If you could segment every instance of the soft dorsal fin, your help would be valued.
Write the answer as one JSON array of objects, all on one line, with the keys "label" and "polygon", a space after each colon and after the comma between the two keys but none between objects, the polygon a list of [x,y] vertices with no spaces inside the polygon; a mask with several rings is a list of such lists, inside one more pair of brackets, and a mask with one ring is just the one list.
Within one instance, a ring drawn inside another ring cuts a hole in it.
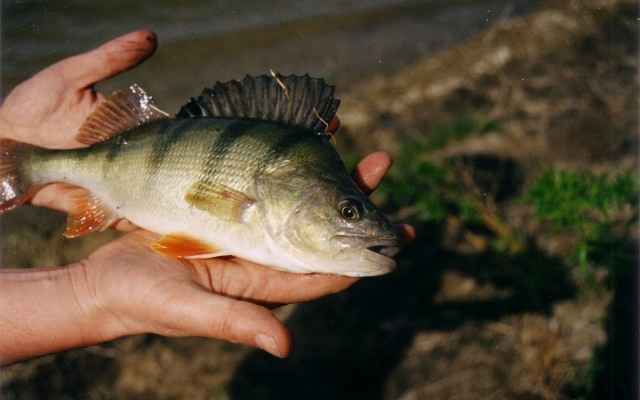
[{"label": "soft dorsal fin", "polygon": [[77,142],[89,145],[100,142],[123,133],[139,126],[161,119],[169,118],[168,114],[158,108],[152,97],[136,84],[119,91],[107,98],[90,114],[81,127],[76,137]]},{"label": "soft dorsal fin", "polygon": [[242,81],[234,80],[224,83],[217,82],[212,88],[205,88],[199,97],[190,99],[188,103],[182,106],[176,118],[225,117],[249,118],[282,122],[288,124],[303,127],[319,134],[324,133],[329,123],[335,115],[340,102],[332,96],[336,87],[325,84],[323,79],[312,78],[307,74],[300,76],[293,75],[287,76],[272,73],[272,75],[253,76],[247,75]]}]

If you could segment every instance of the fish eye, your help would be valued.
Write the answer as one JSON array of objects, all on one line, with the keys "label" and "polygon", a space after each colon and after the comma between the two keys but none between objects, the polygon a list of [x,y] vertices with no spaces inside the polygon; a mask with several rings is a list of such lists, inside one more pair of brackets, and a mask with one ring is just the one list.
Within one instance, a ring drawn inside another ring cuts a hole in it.
[{"label": "fish eye", "polygon": [[345,199],[339,203],[338,208],[343,218],[350,220],[357,220],[360,218],[362,207],[360,203],[355,200],[351,199]]}]

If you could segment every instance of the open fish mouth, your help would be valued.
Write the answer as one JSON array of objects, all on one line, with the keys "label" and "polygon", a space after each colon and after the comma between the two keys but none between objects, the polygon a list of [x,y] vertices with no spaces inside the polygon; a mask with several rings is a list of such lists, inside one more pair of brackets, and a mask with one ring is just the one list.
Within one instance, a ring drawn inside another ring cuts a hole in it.
[{"label": "open fish mouth", "polygon": [[371,271],[370,275],[380,275],[391,271],[396,266],[396,262],[392,257],[396,255],[399,251],[399,244],[397,239],[381,239],[367,244],[367,246],[363,252],[363,258],[370,262],[372,264],[378,267],[376,271]]},{"label": "open fish mouth", "polygon": [[398,241],[397,239],[389,239],[385,240],[379,240],[365,248],[370,251],[386,257],[393,257],[399,252]]},{"label": "open fish mouth", "polygon": [[366,240],[362,237],[337,236],[332,239],[333,245],[339,249],[334,259],[344,265],[347,270],[340,273],[344,275],[361,277],[386,274],[395,268],[396,264],[392,257],[396,255],[399,251],[399,239],[396,237],[390,237],[378,238],[371,240]]}]

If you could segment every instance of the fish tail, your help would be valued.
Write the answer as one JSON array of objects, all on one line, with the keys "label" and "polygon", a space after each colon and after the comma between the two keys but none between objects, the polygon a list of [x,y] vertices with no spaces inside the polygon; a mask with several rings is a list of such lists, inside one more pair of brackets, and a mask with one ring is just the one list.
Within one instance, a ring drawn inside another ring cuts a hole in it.
[{"label": "fish tail", "polygon": [[36,147],[31,145],[18,142],[8,139],[0,139],[0,214],[5,213],[19,206],[27,200],[28,200],[35,190],[33,182],[25,171],[24,164],[25,156]]}]

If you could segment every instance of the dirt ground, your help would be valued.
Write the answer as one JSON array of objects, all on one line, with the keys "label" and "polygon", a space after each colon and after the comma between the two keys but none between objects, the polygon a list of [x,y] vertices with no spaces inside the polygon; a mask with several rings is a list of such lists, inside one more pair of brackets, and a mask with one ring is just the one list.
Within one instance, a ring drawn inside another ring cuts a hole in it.
[{"label": "dirt ground", "polygon": [[[231,344],[195,338],[169,339],[150,335],[127,338],[87,349],[72,351],[1,369],[2,399],[143,399],[545,399],[632,399],[637,393],[637,258],[610,291],[605,284],[588,290],[578,284],[576,268],[564,261],[574,237],[554,233],[533,219],[530,207],[514,200],[543,168],[616,173],[638,170],[638,5],[632,0],[549,1],[523,17],[500,24],[479,37],[388,76],[374,76],[346,90],[341,107],[342,127],[338,142],[343,151],[361,154],[383,147],[397,152],[403,140],[418,137],[436,125],[470,115],[487,115],[501,127],[500,131],[452,143],[437,155],[444,159],[465,160],[463,166],[499,185],[510,185],[509,193],[493,200],[491,206],[510,227],[528,233],[527,248],[511,255],[497,254],[470,246],[453,219],[441,224],[419,224],[417,241],[398,257],[399,269],[386,277],[362,280],[345,292],[305,304],[288,306],[276,311],[287,323],[295,342],[289,358],[284,360]],[[60,263],[73,259],[69,244],[60,243],[61,249],[55,256]],[[516,175],[499,174],[496,165],[509,165]],[[630,230],[630,243],[637,244],[637,226]],[[54,229],[44,239],[58,241]],[[629,254],[637,254],[637,245],[630,246]]]}]

